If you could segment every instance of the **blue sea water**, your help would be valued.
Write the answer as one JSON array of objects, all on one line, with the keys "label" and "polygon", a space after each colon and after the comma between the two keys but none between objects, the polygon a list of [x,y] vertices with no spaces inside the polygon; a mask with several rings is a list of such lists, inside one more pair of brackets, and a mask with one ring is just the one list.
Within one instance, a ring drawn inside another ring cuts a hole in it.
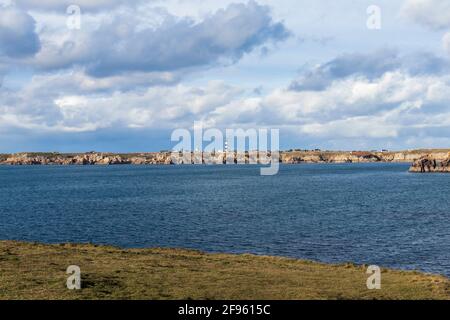
[{"label": "blue sea water", "polygon": [[450,174],[410,174],[406,164],[306,164],[302,165],[282,165],[278,175],[270,177],[259,176],[259,166],[72,166],[68,167],[48,166],[0,166],[0,239],[44,242],[49,243],[72,242],[89,242],[127,247],[175,247],[199,249],[210,252],[248,253],[285,256],[328,262],[354,262],[450,275]]}]

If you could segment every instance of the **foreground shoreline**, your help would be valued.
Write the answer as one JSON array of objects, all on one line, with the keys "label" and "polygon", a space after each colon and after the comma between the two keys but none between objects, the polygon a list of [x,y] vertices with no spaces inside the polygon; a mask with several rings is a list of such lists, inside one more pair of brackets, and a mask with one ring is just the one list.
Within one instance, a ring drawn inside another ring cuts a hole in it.
[{"label": "foreground shoreline", "polygon": [[[443,276],[426,274],[417,272],[382,269],[382,290],[368,290],[366,286],[367,276],[366,271],[367,267],[351,264],[333,265],[287,258],[263,256],[222,254],[209,254],[196,251],[179,249],[122,249],[114,247],[85,244],[65,244],[53,245],[7,241],[0,241],[0,299],[167,299],[171,300],[186,299],[242,299],[246,300],[263,299],[277,300],[340,299],[431,299],[450,300],[450,280]],[[69,291],[65,285],[67,279],[66,268],[71,265],[77,265],[81,268],[82,290]]]}]

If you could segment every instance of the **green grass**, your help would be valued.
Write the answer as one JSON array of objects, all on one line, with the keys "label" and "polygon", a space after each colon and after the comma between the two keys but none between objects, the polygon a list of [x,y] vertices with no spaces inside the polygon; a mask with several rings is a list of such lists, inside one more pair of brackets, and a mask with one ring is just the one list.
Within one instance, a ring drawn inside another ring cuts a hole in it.
[{"label": "green grass", "polygon": [[[367,290],[366,285],[366,267],[351,264],[341,265],[332,265],[282,258],[244,255],[206,254],[200,252],[174,249],[141,249],[125,250],[117,248],[88,245],[46,245],[6,241],[0,243],[0,299],[260,299],[450,299],[450,280],[444,277],[413,272],[382,270],[382,290]],[[77,291],[69,291],[65,285],[67,277],[66,270],[69,265],[79,265],[82,273],[82,289]]]}]

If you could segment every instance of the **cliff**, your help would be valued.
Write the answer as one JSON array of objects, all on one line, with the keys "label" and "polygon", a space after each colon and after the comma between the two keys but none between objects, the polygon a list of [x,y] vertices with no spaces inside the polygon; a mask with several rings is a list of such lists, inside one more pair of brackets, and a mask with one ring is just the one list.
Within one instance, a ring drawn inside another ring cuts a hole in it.
[{"label": "cliff", "polygon": [[18,154],[4,155],[0,156],[0,164],[13,165],[114,165],[133,164],[137,165],[166,164],[170,164],[170,154],[166,153],[127,154],[97,153],[75,154],[43,153],[22,153]]},{"label": "cliff", "polygon": [[[288,164],[309,163],[358,163],[381,162],[395,162],[414,163],[412,171],[416,171],[416,168],[425,168],[425,172],[430,168],[434,168],[447,167],[440,164],[445,162],[449,157],[449,150],[413,150],[411,151],[387,152],[374,152],[358,151],[348,152],[326,151],[288,151],[280,153],[280,162]],[[165,165],[174,164],[171,158],[171,152],[123,154],[102,153],[91,152],[82,154],[40,153],[29,153],[7,154],[0,155],[0,164],[7,165],[121,165],[125,164],[140,165]],[[224,163],[227,156],[237,162],[239,157],[244,158],[246,163],[249,163],[249,154],[223,153],[216,153],[210,156],[212,162],[217,164]],[[195,162],[198,163],[206,163],[205,156],[200,153],[193,155],[191,163]],[[417,162],[426,159],[432,159],[436,161],[436,166],[432,163],[423,165]],[[180,160],[175,164],[188,164]]]}]

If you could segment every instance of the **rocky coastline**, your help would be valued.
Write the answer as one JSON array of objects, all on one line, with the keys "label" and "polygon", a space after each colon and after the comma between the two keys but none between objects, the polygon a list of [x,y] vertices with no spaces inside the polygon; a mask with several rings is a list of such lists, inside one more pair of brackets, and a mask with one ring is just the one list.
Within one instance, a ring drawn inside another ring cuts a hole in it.
[{"label": "rocky coastline", "polygon": [[[450,150],[416,150],[392,152],[377,152],[355,151],[351,152],[327,151],[304,151],[288,151],[280,152],[280,163],[290,164],[309,163],[360,163],[383,162],[406,163],[413,163],[411,170],[413,172],[449,172],[449,158]],[[90,152],[88,153],[71,154],[55,153],[32,153],[0,154],[0,165],[127,165],[161,165],[182,164],[205,163],[205,154],[194,154],[191,161],[187,163],[182,161],[174,162],[170,152],[142,153],[125,154]],[[227,157],[233,159],[237,163],[239,157],[244,157],[246,163],[251,163],[248,152],[244,155],[235,153],[216,153],[208,156],[210,156],[216,164],[225,163]]]}]

